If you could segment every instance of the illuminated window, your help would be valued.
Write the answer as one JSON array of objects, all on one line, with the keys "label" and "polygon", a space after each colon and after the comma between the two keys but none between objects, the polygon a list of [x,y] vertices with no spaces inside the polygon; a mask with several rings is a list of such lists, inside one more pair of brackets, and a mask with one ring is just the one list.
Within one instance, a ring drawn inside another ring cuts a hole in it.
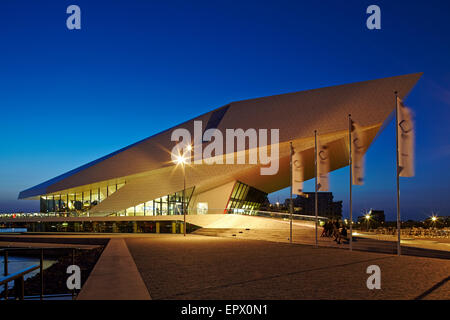
[{"label": "illuminated window", "polygon": [[244,210],[258,210],[261,205],[265,200],[268,194],[257,189],[244,184],[240,182],[236,182],[231,195],[227,208],[229,212],[241,212]]}]

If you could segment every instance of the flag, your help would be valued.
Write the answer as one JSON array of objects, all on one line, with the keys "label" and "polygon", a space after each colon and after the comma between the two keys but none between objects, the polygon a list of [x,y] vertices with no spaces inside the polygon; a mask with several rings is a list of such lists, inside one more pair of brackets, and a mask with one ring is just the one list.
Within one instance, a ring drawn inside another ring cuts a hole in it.
[{"label": "flag", "polygon": [[398,107],[397,110],[397,116],[398,122],[397,124],[398,136],[399,176],[404,177],[414,177],[414,138],[415,140],[414,127],[413,114],[411,109],[405,106],[400,98],[397,98]]},{"label": "flag", "polygon": [[328,175],[330,166],[329,157],[329,147],[325,144],[320,143],[320,139],[319,141],[317,151],[317,173],[318,177],[317,186],[318,191],[328,191],[329,187],[329,179]]},{"label": "flag", "polygon": [[352,185],[364,185],[364,161],[365,139],[364,134],[362,128],[358,124],[351,120],[351,124],[352,162]]},{"label": "flag", "polygon": [[303,195],[303,191],[304,171],[304,165],[303,158],[302,154],[294,149],[292,151],[292,193],[295,194],[299,195]]}]

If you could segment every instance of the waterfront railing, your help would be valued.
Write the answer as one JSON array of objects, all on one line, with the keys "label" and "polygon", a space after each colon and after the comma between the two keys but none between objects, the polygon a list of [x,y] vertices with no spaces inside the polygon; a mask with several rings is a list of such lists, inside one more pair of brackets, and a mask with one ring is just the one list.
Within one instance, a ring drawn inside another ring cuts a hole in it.
[{"label": "waterfront railing", "polygon": [[[0,278],[0,287],[4,286],[3,298],[8,301],[9,297],[9,283],[14,281],[14,287],[15,299],[21,300],[25,300],[25,290],[24,286],[25,282],[24,279],[26,275],[36,270],[39,270],[40,280],[40,290],[39,299],[42,300],[45,298],[44,293],[44,248],[32,247],[22,248],[1,248],[0,253],[3,253],[4,263],[3,278]],[[9,274],[8,265],[9,259],[8,259],[10,251],[11,252],[29,251],[30,250],[36,250],[40,252],[40,260],[38,265],[33,265],[12,274]],[[71,250],[72,264],[75,265],[75,251],[81,249],[74,247],[46,247],[45,250]],[[72,300],[76,295],[76,290],[74,289],[70,294],[56,295],[51,296],[72,296]],[[31,296],[30,298],[36,298],[36,296]]]}]

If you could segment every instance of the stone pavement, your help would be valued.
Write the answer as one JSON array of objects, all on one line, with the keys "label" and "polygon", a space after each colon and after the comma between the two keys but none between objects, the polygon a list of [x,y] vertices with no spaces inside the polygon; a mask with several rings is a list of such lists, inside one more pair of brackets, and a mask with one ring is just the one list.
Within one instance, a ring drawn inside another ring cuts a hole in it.
[{"label": "stone pavement", "polygon": [[[280,229],[236,229],[214,228],[202,228],[193,233],[199,235],[226,237],[238,239],[256,240],[260,240],[276,242],[289,243],[289,239],[290,233],[288,228]],[[447,243],[441,243],[437,241],[409,240],[401,240],[402,248],[402,255],[408,255],[437,258],[450,259],[450,248]],[[381,240],[374,237],[370,237],[359,233],[356,237],[354,234],[353,250],[375,252],[393,254],[397,254],[397,243],[391,239],[385,239]],[[311,245],[315,245],[315,229],[302,226],[294,226],[293,231],[293,243]],[[332,240],[334,238],[324,237],[320,237],[323,228],[319,228],[318,233],[318,245],[322,247],[331,247],[349,250],[349,245],[348,241],[343,241],[339,244]]]},{"label": "stone pavement", "polygon": [[[189,235],[185,238],[181,235],[157,235],[140,238],[132,237],[125,239],[139,271],[153,299],[417,299],[450,299],[450,260],[405,256],[400,256],[368,252],[341,250],[307,245],[206,236]],[[366,281],[369,276],[366,272],[368,265],[378,265],[381,269],[381,290],[367,290]]]}]

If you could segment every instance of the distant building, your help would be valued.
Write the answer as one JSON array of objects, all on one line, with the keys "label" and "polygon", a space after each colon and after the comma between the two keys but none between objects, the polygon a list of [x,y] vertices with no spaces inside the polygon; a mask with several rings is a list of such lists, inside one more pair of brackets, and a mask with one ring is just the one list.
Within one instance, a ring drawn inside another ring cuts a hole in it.
[{"label": "distant building", "polygon": [[380,223],[385,222],[385,217],[384,210],[375,210],[371,209],[369,213],[371,215],[371,219]]},{"label": "distant building", "polygon": [[[333,196],[332,192],[318,192],[318,215],[321,216],[333,218],[342,218],[342,201],[333,201]],[[307,192],[302,196],[298,196],[293,200],[294,204],[294,209],[295,213],[306,215],[315,215],[315,192]],[[290,199],[286,199],[285,204],[289,209],[289,203]]]}]

